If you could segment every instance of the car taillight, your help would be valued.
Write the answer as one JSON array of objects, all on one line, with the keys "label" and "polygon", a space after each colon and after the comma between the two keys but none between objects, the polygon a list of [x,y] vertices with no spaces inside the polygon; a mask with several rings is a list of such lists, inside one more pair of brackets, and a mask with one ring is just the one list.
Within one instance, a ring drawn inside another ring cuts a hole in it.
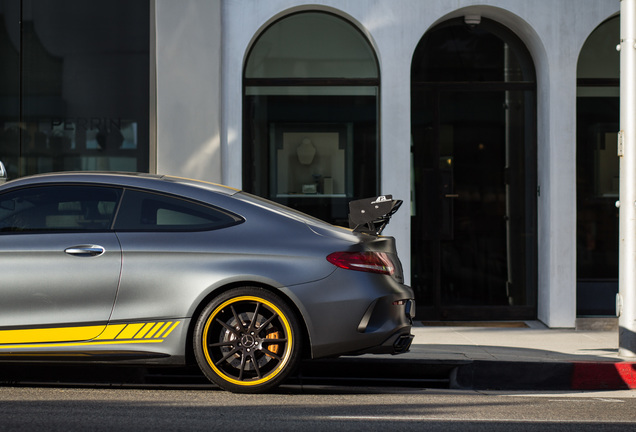
[{"label": "car taillight", "polygon": [[395,267],[386,253],[378,252],[335,252],[327,256],[327,260],[338,267],[346,269],[391,275],[395,272]]}]

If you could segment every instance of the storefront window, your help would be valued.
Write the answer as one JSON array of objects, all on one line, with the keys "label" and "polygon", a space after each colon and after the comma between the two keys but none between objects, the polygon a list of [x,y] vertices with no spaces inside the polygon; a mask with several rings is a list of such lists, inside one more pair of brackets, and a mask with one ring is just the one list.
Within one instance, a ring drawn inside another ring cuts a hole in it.
[{"label": "storefront window", "polygon": [[577,74],[578,81],[577,94],[577,309],[578,316],[593,315],[615,315],[615,296],[618,290],[618,210],[615,205],[619,192],[619,159],[617,155],[617,141],[619,126],[619,86],[620,56],[615,47],[620,41],[620,17],[615,17],[602,24],[589,36],[580,53]]},{"label": "storefront window", "polygon": [[352,24],[336,16],[320,12],[307,12],[292,15],[277,21],[262,34],[251,49],[245,66],[244,93],[243,188],[255,194],[269,198],[334,223],[347,225],[348,201],[374,195],[378,192],[378,142],[377,138],[379,74],[376,58],[367,40]]},{"label": "storefront window", "polygon": [[59,0],[53,1],[17,0],[0,0],[0,57],[4,67],[0,81],[0,158],[8,168],[10,178],[42,172],[76,170],[104,170],[147,171],[149,166],[148,149],[149,144],[150,12],[149,0]]}]

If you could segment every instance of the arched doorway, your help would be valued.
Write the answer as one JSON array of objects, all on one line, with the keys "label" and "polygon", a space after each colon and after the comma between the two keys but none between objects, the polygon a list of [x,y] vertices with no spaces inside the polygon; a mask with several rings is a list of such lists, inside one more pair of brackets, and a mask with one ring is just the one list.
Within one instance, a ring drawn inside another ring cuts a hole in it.
[{"label": "arched doorway", "polygon": [[536,281],[537,277],[536,216],[537,183],[536,176],[536,89],[534,65],[525,45],[506,27],[482,17],[478,23],[467,24],[463,19],[450,20],[435,27],[422,38],[413,56],[411,79],[413,184],[412,251],[412,284],[415,291],[421,318],[435,320],[531,319],[536,317]]},{"label": "arched doorway", "polygon": [[[247,191],[273,200],[339,225],[348,225],[348,202],[354,199],[377,195],[379,182],[378,157],[379,66],[374,51],[365,36],[350,22],[333,14],[315,10],[288,15],[270,25],[254,43],[248,55],[244,69],[243,122],[243,188]],[[306,156],[301,156],[299,152],[303,147],[308,149]]]}]

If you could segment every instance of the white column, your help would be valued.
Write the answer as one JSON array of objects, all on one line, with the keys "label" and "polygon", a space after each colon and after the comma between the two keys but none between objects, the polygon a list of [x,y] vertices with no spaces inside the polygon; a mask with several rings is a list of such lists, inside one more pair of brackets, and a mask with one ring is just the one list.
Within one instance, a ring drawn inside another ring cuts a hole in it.
[{"label": "white column", "polygon": [[220,98],[221,30],[221,0],[184,0],[177,2],[170,0],[156,0],[156,53],[157,135],[156,172],[217,182],[221,181],[221,153],[219,136],[221,112]]},{"label": "white column", "polygon": [[636,126],[636,0],[621,0],[620,85],[620,128],[618,150],[620,161],[620,189],[619,236],[619,312],[619,355],[626,357],[636,357]]},{"label": "white column", "polygon": [[381,105],[381,152],[380,156],[381,176],[380,194],[392,194],[394,199],[400,199],[404,201],[403,205],[393,217],[383,234],[395,237],[398,254],[402,263],[406,283],[411,284],[411,167],[410,82],[410,56],[404,55],[400,57],[400,50],[396,49],[393,53],[387,54],[390,59],[385,62],[385,66],[382,72]]}]

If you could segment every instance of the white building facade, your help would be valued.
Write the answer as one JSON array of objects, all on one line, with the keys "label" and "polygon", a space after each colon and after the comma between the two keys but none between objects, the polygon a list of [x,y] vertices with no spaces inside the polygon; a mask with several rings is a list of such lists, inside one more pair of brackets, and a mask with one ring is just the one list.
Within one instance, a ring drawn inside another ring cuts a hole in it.
[{"label": "white building facade", "polygon": [[[551,327],[574,327],[577,316],[612,314],[611,308],[593,306],[611,302],[617,289],[612,236],[617,173],[612,156],[612,134],[618,130],[618,115],[599,108],[606,103],[613,107],[618,96],[618,0],[313,0],[157,0],[146,2],[149,17],[147,150],[134,156],[145,160],[136,169],[220,182],[277,200],[333,222],[345,221],[347,200],[389,193],[405,202],[384,233],[396,237],[407,281],[415,288],[419,318],[426,320],[468,320],[538,319]],[[303,139],[312,144],[316,155],[307,163],[296,156]],[[22,14],[38,15],[37,6],[26,1]],[[11,12],[9,2],[4,3],[5,19]]]}]

